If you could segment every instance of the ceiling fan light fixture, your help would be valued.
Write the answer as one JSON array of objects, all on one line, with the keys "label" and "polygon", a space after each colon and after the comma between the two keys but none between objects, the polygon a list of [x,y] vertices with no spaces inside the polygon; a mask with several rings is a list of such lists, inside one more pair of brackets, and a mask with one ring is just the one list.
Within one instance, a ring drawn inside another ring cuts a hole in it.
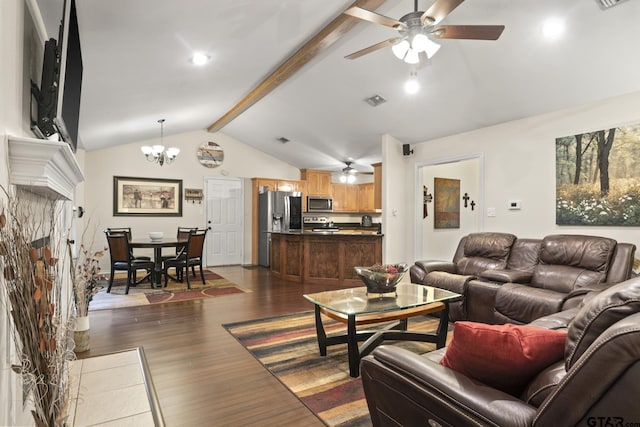
[{"label": "ceiling fan light fixture", "polygon": [[427,38],[427,42],[425,50],[424,50],[426,54],[429,59],[433,57],[435,54],[440,48],[440,44],[437,43]]},{"label": "ceiling fan light fixture", "polygon": [[342,183],[346,183],[347,179],[347,176],[344,174],[342,174],[341,176],[340,174],[339,181]]},{"label": "ceiling fan light fixture", "polygon": [[356,178],[354,174],[349,174],[346,178],[347,183],[352,184],[355,182]]},{"label": "ceiling fan light fixture", "polygon": [[409,64],[418,64],[420,60],[419,56],[419,52],[413,49],[409,49],[405,57],[404,56],[404,61]]},{"label": "ceiling fan light fixture", "polygon": [[392,46],[392,51],[397,58],[402,60],[403,59],[404,59],[406,55],[410,48],[410,44],[407,39],[403,39],[403,40],[396,44]]},{"label": "ceiling fan light fixture", "polygon": [[411,48],[417,52],[421,52],[426,51],[427,45],[429,41],[428,37],[425,34],[421,33],[417,33],[413,38],[411,44]]}]

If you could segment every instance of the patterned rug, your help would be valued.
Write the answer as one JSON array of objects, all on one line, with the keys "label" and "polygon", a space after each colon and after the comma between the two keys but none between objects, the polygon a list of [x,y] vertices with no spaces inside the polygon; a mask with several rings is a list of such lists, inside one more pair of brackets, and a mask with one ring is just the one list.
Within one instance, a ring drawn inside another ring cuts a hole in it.
[{"label": "patterned rug", "polygon": [[100,281],[100,291],[94,297],[89,306],[89,311],[154,304],[215,297],[250,292],[229,281],[223,277],[209,270],[205,270],[205,282],[204,286],[196,268],[196,278],[190,277],[191,289],[188,290],[186,280],[182,283],[169,280],[167,287],[159,288],[152,288],[149,282],[144,282],[135,286],[131,286],[128,295],[125,294],[126,274],[116,274],[110,294],[105,292],[108,286],[108,278]]},{"label": "patterned rug", "polygon": [[[295,314],[223,325],[241,344],[313,412],[328,426],[352,427],[357,426],[370,426],[371,422],[368,411],[360,378],[352,378],[349,374],[346,344],[327,347],[327,357],[319,356],[313,311]],[[439,323],[437,318],[421,316],[409,319],[409,330],[434,331]],[[435,344],[414,342],[398,342],[394,344],[401,346],[417,353],[424,353],[435,349]],[[323,317],[325,328],[328,334],[346,330],[346,325]]]}]

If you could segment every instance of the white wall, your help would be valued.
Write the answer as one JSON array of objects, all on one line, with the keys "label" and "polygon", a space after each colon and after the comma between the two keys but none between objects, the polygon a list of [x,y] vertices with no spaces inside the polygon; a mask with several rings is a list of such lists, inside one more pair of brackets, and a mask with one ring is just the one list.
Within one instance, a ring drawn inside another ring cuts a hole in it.
[{"label": "white wall", "polygon": [[[418,183],[416,179],[417,165],[443,158],[464,156],[481,152],[484,156],[484,193],[482,199],[485,230],[510,232],[520,237],[536,238],[558,233],[600,235],[640,245],[640,227],[582,227],[556,226],[555,221],[555,138],[572,134],[640,122],[640,91],[593,104],[515,121],[413,145],[414,155],[408,156],[400,166],[397,151],[385,149],[388,142],[383,138],[383,165],[412,169],[410,173],[392,175],[383,174],[384,183],[383,188],[406,188],[409,193],[416,195]],[[385,247],[403,247],[409,262],[416,259],[413,243],[416,232],[416,218],[404,209],[400,212],[406,221],[412,224],[403,234],[387,233]],[[509,211],[507,204],[510,199],[522,200],[522,209],[518,211]],[[387,213],[394,208],[397,202],[393,197],[382,200]],[[433,255],[441,259],[450,259],[453,254],[447,249]],[[492,207],[496,209],[496,217],[486,217],[486,209]],[[402,143],[396,140],[395,145]]]},{"label": "white wall", "polygon": [[[429,165],[421,167],[422,177],[422,183],[427,186],[429,192],[433,198],[432,202],[427,204],[428,216],[423,219],[418,212],[416,224],[418,233],[423,239],[417,239],[420,245],[416,250],[416,258],[423,259],[441,259],[438,254],[445,253],[453,254],[461,237],[472,232],[480,231],[480,222],[479,191],[480,185],[479,178],[480,158],[474,158],[461,161],[454,161],[442,164]],[[434,181],[435,177],[439,178],[456,179],[460,180],[460,196],[469,195],[469,199],[465,209],[464,201],[460,198],[460,227],[453,229],[434,229],[434,208],[435,204]],[[472,200],[476,204],[472,211],[471,204]]]},{"label": "white wall", "polygon": [[411,235],[409,230],[413,229],[411,220],[413,216],[414,207],[412,193],[413,184],[409,188],[405,184],[412,175],[411,168],[407,168],[407,159],[402,156],[402,142],[389,135],[382,135],[382,195],[383,205],[382,212],[383,234],[383,263],[395,263],[402,262],[413,263],[413,238],[411,238],[411,245],[407,246],[405,237]]},{"label": "white wall", "polygon": [[[263,177],[296,180],[300,180],[300,170],[292,166],[221,133],[212,134],[201,130],[177,135],[164,136],[163,142],[166,147],[179,147],[181,151],[174,164],[161,166],[147,161],[141,151],[139,146],[159,143],[159,132],[157,139],[143,141],[85,153],[84,160],[85,182],[85,206],[86,214],[98,230],[95,249],[107,243],[101,231],[108,227],[132,227],[133,238],[146,238],[149,231],[162,231],[167,235],[175,235],[177,226],[205,226],[205,204],[189,203],[183,200],[183,217],[155,217],[113,216],[113,176],[124,176],[150,178],[179,179],[183,180],[183,188],[197,188],[204,189],[204,178],[209,177],[238,177],[242,178]],[[197,149],[203,142],[214,141],[221,146],[224,152],[223,164],[215,168],[209,168],[201,165],[196,156]],[[251,263],[251,199],[247,193],[252,190],[248,179],[245,183],[245,209],[244,224],[245,228],[244,263]],[[107,268],[109,259],[102,259],[102,267]],[[165,129],[169,127],[167,122]]]}]

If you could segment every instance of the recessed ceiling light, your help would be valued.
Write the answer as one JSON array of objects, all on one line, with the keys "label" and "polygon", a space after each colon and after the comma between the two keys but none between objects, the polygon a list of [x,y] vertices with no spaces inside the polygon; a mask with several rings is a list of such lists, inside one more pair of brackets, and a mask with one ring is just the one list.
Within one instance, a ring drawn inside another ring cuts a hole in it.
[{"label": "recessed ceiling light", "polygon": [[209,61],[210,57],[202,53],[196,53],[192,56],[191,60],[194,64],[200,66],[205,64]]},{"label": "recessed ceiling light", "polygon": [[550,39],[556,39],[560,37],[564,33],[565,29],[565,23],[562,19],[558,18],[548,18],[542,25],[542,33],[545,38]]},{"label": "recessed ceiling light", "polygon": [[411,72],[410,77],[405,83],[404,86],[404,90],[409,94],[415,94],[420,90],[420,86],[418,81],[417,78],[417,73],[415,72]]}]

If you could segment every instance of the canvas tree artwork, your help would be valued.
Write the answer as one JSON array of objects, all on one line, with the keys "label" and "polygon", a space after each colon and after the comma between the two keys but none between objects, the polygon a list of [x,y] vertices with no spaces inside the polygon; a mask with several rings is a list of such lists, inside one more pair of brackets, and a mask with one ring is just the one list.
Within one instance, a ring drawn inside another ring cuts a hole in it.
[{"label": "canvas tree artwork", "polygon": [[556,221],[557,225],[628,226],[640,226],[640,123],[635,125],[623,126],[556,138]]}]

